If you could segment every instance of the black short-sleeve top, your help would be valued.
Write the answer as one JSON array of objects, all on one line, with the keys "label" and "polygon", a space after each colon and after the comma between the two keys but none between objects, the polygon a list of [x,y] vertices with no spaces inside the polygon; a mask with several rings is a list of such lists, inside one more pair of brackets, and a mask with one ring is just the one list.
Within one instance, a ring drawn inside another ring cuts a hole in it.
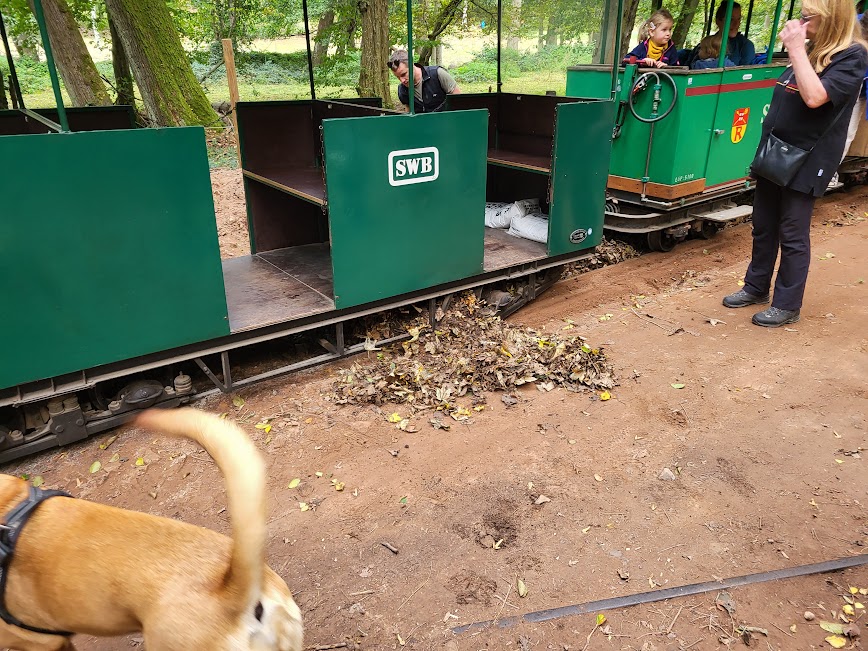
[{"label": "black short-sleeve top", "polygon": [[846,140],[850,117],[868,67],[868,52],[861,44],[855,44],[834,55],[830,64],[818,75],[830,100],[818,108],[809,108],[802,99],[793,68],[788,66],[777,81],[768,113],[764,120],[760,145],[761,150],[772,128],[776,137],[788,143],[806,150],[813,148],[802,167],[788,187],[797,191],[818,196],[824,193],[841,160]]}]

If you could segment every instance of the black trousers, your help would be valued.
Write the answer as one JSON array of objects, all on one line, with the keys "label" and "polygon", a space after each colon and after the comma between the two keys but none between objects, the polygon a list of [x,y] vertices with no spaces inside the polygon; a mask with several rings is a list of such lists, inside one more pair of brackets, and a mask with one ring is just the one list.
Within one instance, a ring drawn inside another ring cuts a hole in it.
[{"label": "black trousers", "polygon": [[781,258],[775,285],[772,306],[785,310],[796,310],[801,309],[810,262],[810,224],[816,197],[779,186],[762,178],[758,178],[753,205],[753,237],[752,258],[745,277],[745,290],[754,295],[763,296],[769,293],[773,272],[780,248]]}]

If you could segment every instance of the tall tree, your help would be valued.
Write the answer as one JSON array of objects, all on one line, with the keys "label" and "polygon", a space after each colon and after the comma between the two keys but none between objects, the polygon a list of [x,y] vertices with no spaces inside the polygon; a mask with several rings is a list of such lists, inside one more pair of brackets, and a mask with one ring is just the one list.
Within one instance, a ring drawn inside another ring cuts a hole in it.
[{"label": "tall tree", "polygon": [[639,0],[625,0],[623,8],[623,16],[621,40],[618,57],[621,58],[630,50],[631,42],[630,44],[631,35],[636,19],[637,9],[638,11]]},{"label": "tall tree", "polygon": [[165,0],[106,0],[107,7],[130,63],[134,78],[140,90],[147,118],[155,125],[165,126],[176,125],[212,125],[219,119],[193,73]]},{"label": "tall tree", "polygon": [[683,0],[681,8],[677,18],[675,27],[671,38],[678,47],[684,47],[690,28],[694,20],[698,6],[698,0]]},{"label": "tall tree", "polygon": [[332,8],[328,8],[321,16],[318,22],[315,39],[315,43],[312,55],[313,65],[318,66],[324,62],[327,55],[331,39],[330,31],[335,21],[335,13]]},{"label": "tall tree", "polygon": [[386,63],[390,53],[389,40],[388,0],[359,0],[358,4],[361,15],[362,34],[361,41],[361,66],[358,89],[361,97],[381,97],[385,106],[392,106],[388,69]]},{"label": "tall tree", "polygon": [[111,40],[113,70],[116,84],[116,97],[115,104],[134,106],[134,85],[129,60],[113,19],[110,16],[108,21],[109,25]]},{"label": "tall tree", "polygon": [[443,33],[452,23],[457,17],[462,6],[463,0],[444,0],[440,5],[438,9],[429,22],[426,32],[427,39],[422,43],[417,60],[424,65],[428,65],[434,48],[438,40]]},{"label": "tall tree", "polygon": [[65,0],[42,0],[42,5],[55,62],[66,89],[74,106],[97,105],[110,105],[111,101],[105,86],[87,49],[75,18]]}]

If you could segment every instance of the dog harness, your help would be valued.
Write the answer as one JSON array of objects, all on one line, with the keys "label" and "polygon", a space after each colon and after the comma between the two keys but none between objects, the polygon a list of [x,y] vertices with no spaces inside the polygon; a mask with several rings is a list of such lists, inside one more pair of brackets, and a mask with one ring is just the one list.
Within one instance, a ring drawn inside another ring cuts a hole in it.
[{"label": "dog harness", "polygon": [[0,525],[0,618],[8,624],[36,633],[61,636],[72,636],[71,632],[48,630],[30,626],[25,624],[9,613],[5,600],[5,593],[10,564],[13,558],[16,544],[24,526],[42,502],[55,496],[72,497],[68,493],[56,490],[43,490],[29,485],[28,496],[11,510]]}]

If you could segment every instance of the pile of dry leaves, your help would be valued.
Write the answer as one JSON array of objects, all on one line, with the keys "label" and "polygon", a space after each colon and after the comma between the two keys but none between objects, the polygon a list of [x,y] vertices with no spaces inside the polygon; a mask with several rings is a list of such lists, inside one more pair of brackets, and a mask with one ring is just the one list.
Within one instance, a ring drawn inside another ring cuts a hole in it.
[{"label": "pile of dry leaves", "polygon": [[639,257],[640,253],[631,245],[621,241],[608,239],[604,237],[602,241],[596,248],[591,255],[576,262],[568,264],[562,277],[568,277],[584,273],[588,271],[619,263],[628,259]]},{"label": "pile of dry leaves", "polygon": [[339,404],[386,403],[403,403],[419,407],[433,407],[448,413],[469,412],[458,404],[460,399],[477,406],[485,402],[483,391],[509,391],[522,384],[535,383],[543,390],[551,390],[557,385],[575,391],[583,387],[594,389],[609,389],[615,385],[613,370],[601,349],[591,348],[581,336],[566,337],[562,334],[544,335],[531,329],[504,322],[499,317],[487,315],[483,304],[470,292],[456,300],[435,329],[431,329],[425,317],[417,318],[408,329],[411,339],[380,350],[370,339],[366,344],[367,358],[339,372],[330,399]]}]

